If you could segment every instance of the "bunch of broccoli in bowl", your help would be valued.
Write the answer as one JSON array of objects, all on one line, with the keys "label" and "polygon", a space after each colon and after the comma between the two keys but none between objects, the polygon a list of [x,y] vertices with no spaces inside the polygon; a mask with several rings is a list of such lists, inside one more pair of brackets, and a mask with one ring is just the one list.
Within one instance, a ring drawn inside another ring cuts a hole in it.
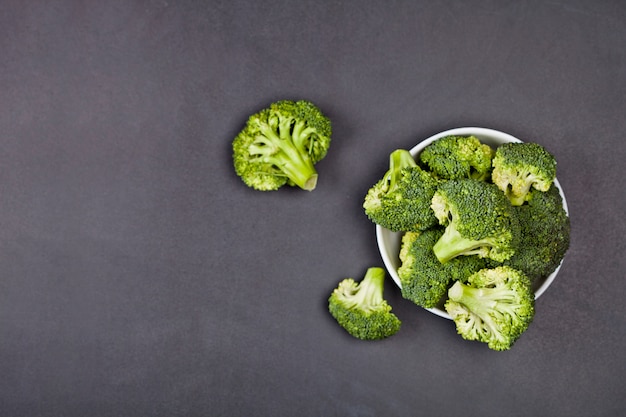
[{"label": "bunch of broccoli in bowl", "polygon": [[[391,155],[389,171],[367,191],[363,205],[365,213],[376,226],[377,241],[384,263],[392,278],[400,288],[404,298],[440,316],[453,320],[458,333],[465,339],[483,342],[495,350],[508,350],[533,320],[535,299],[545,291],[555,278],[569,245],[570,225],[566,202],[556,175],[556,158],[536,142],[523,142],[505,133],[483,128],[460,128],[443,132],[428,139],[410,150],[394,150]],[[393,161],[407,161],[409,156],[414,160],[399,165]]]}]

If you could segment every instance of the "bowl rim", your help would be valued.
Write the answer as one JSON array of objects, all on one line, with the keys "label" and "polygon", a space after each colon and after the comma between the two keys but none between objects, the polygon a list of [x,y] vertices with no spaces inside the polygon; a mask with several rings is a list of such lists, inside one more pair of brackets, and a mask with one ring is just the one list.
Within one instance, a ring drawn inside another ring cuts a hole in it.
[{"label": "bowl rim", "polygon": [[[510,134],[495,129],[480,127],[459,127],[440,132],[425,139],[412,147],[409,151],[415,159],[421,150],[431,143],[440,138],[453,135],[460,136],[465,136],[474,135],[486,143],[493,147],[496,143],[515,142],[524,142]],[[399,259],[393,260],[387,248],[389,239],[396,239],[397,244],[401,238],[403,232],[393,232],[376,224],[376,235],[377,245],[384,264],[387,271],[396,285],[401,289],[401,283],[397,271],[396,265]],[[535,299],[538,299],[551,285],[555,279],[563,263],[564,258],[554,271],[547,277],[543,281],[534,291]],[[447,319],[451,319],[448,313],[444,310],[438,307],[424,309],[434,314]],[[564,210],[569,216],[569,212],[566,199],[562,188],[556,177],[554,183],[562,197]]]}]

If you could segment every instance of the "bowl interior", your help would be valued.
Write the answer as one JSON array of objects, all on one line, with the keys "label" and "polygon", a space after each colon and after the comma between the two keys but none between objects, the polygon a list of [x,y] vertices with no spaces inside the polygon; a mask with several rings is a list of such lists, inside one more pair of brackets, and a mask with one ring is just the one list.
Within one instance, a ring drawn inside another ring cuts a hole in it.
[{"label": "bowl interior", "polygon": [[[476,127],[463,127],[449,130],[439,133],[421,142],[409,151],[415,158],[427,145],[440,138],[451,135],[464,136],[472,135],[494,148],[503,143],[510,142],[520,142],[522,141],[508,134],[496,130]],[[376,235],[378,247],[385,266],[388,272],[396,284],[401,288],[401,283],[397,271],[400,266],[400,262],[399,255],[402,233],[398,232],[393,232],[387,229],[377,225],[376,228]],[[560,264],[554,272],[544,279],[534,283],[535,298],[540,297],[544,293],[554,280],[561,266]],[[439,316],[450,319],[450,317],[442,306],[426,309]],[[564,194],[558,180],[555,180],[555,184],[561,194],[565,211],[569,214]]]}]

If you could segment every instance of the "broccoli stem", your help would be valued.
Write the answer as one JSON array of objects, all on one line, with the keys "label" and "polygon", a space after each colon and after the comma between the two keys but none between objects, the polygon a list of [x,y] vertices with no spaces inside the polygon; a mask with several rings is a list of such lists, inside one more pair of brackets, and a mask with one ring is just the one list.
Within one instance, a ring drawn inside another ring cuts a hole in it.
[{"label": "broccoli stem", "polygon": [[387,187],[384,191],[389,194],[394,192],[398,184],[402,178],[402,169],[418,166],[415,161],[410,152],[404,149],[397,149],[390,154],[389,159],[389,164],[390,168],[386,175],[387,179]]},{"label": "broccoli stem", "polygon": [[461,281],[456,281],[450,288],[448,291],[448,295],[449,299],[465,306],[471,311],[476,313],[485,312],[493,308],[497,305],[497,301],[494,299],[493,294],[488,293],[493,289],[478,288],[478,289],[462,283]]},{"label": "broccoli stem", "polygon": [[507,196],[511,202],[512,205],[515,206],[522,206],[525,201],[525,195],[521,196],[517,196],[512,193],[507,193]]},{"label": "broccoli stem", "polygon": [[[317,172],[311,159],[306,152],[301,151],[292,138],[289,127],[285,126],[280,126],[278,135],[271,127],[262,125],[260,128],[262,134],[257,137],[249,149],[250,154],[258,156],[263,162],[271,164],[275,166],[281,171],[295,184],[304,190],[311,191],[316,188],[318,176]],[[309,134],[304,128],[298,132],[300,133],[298,139],[301,143],[304,139],[300,136]]]},{"label": "broccoli stem", "polygon": [[374,311],[383,301],[383,287],[385,275],[384,269],[379,267],[370,267],[366,272],[364,277],[359,285],[359,289],[355,301],[366,311]]},{"label": "broccoli stem", "polygon": [[512,206],[520,206],[524,203],[533,183],[534,179],[528,172],[526,175],[519,175],[524,178],[523,182],[519,182],[514,189],[512,185],[508,186],[505,193],[511,202]]},{"label": "broccoli stem", "polygon": [[488,287],[476,288],[458,281],[448,289],[448,296],[450,300],[462,304],[488,324],[492,324],[492,313],[496,312],[500,314],[507,312],[510,314],[515,314],[513,308],[518,301],[513,291],[508,288]]},{"label": "broccoli stem", "polygon": [[461,255],[481,255],[485,251],[481,248],[486,244],[482,241],[471,240],[464,237],[460,234],[454,226],[454,224],[449,224],[446,228],[443,234],[433,247],[433,251],[440,262],[445,263],[454,258]]},{"label": "broccoli stem", "polygon": [[475,288],[465,284],[460,281],[456,281],[448,291],[448,295],[449,299],[463,305],[472,313],[479,317],[482,321],[484,326],[489,329],[494,338],[499,338],[498,327],[490,313],[494,312],[499,306],[499,299],[506,295],[497,289],[493,288]]},{"label": "broccoli stem", "polygon": [[[311,191],[315,189],[317,184],[318,176],[312,162],[309,158],[299,158],[300,154],[298,153],[292,157],[280,158],[272,158],[272,163],[279,167],[291,181],[304,190]],[[297,160],[293,158],[298,157]]]}]

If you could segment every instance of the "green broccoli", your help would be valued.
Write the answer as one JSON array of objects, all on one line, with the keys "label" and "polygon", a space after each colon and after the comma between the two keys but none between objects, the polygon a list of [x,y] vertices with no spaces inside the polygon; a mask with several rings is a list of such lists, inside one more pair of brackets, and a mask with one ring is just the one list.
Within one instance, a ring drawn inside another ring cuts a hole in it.
[{"label": "green broccoli", "polygon": [[383,297],[383,286],[385,275],[385,269],[378,267],[372,267],[367,270],[363,279],[358,283],[351,278],[345,278],[331,294],[328,301],[328,310],[338,323],[342,327],[351,335],[361,340],[379,340],[393,335],[399,331],[402,322],[391,311],[391,307]]},{"label": "green broccoli", "polygon": [[365,197],[363,205],[364,210],[369,219],[375,223],[392,231],[414,231],[423,230],[437,224],[437,220],[430,207],[432,197],[437,188],[439,181],[428,172],[421,169],[407,150],[399,149],[392,152],[389,157],[389,169],[379,181],[369,189]]},{"label": "green broccoli", "polygon": [[466,284],[457,280],[449,290],[445,308],[455,324],[458,332],[464,339],[484,342],[493,350],[501,351],[510,349],[514,343],[528,327],[534,318],[535,310],[534,306],[535,296],[531,289],[530,282],[523,272],[507,266],[499,266],[494,268],[481,270],[469,277]]},{"label": "green broccoli", "polygon": [[553,184],[546,192],[535,190],[530,190],[527,204],[514,207],[520,226],[521,234],[520,243],[517,251],[505,264],[517,269],[524,271],[531,281],[534,282],[549,275],[558,267],[569,247],[570,241],[570,220],[563,206],[563,200],[557,187]]},{"label": "green broccoli", "polygon": [[527,200],[529,191],[531,187],[544,192],[548,190],[556,177],[556,161],[553,155],[540,145],[535,143],[525,142],[527,143],[506,143],[499,146],[496,150],[493,160],[492,182],[498,186],[507,196],[513,205],[517,206],[521,205]]},{"label": "green broccoli", "polygon": [[451,283],[456,280],[465,280],[472,274],[486,267],[487,263],[485,259],[474,255],[454,258],[443,264],[437,259],[433,251],[433,246],[444,233],[443,228],[435,227],[422,232],[408,232],[403,235],[399,254],[401,265],[397,271],[400,279],[402,296],[420,306],[427,308],[441,306]]},{"label": "green broccoli", "polygon": [[306,100],[294,101],[285,100],[272,103],[269,107],[250,116],[245,126],[233,140],[233,156],[235,171],[248,186],[261,191],[275,190],[286,184],[310,191],[316,188],[318,175],[314,165],[325,157],[330,144],[331,126],[330,120],[312,103]]},{"label": "green broccoli", "polygon": [[452,179],[471,178],[485,180],[488,178],[491,170],[492,160],[494,151],[489,145],[481,143],[479,139],[474,136],[445,136],[434,141],[424,148],[420,154],[420,161],[432,171],[436,175],[444,179]]},{"label": "green broccoli", "polygon": [[514,215],[511,204],[504,194],[494,184],[474,179],[449,180],[441,184],[433,197],[431,206],[440,224],[446,226],[445,232],[433,248],[435,254],[442,263],[461,255],[476,255],[489,258],[499,262],[509,259],[515,252],[519,237],[519,225],[517,219]]}]

